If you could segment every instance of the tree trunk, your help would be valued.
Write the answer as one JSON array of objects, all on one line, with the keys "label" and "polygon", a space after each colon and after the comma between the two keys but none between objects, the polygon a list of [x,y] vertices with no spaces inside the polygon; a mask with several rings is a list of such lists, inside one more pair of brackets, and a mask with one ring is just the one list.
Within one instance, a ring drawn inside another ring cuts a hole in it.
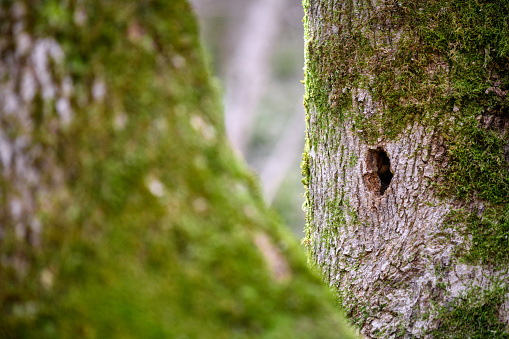
[{"label": "tree trunk", "polygon": [[305,6],[307,143],[302,166],[307,195],[306,205],[307,225],[305,243],[312,258],[321,269],[327,282],[336,289],[339,300],[352,320],[367,338],[454,337],[504,337],[509,323],[508,275],[509,193],[509,116],[508,112],[509,58],[508,1],[439,1],[305,0]]},{"label": "tree trunk", "polygon": [[351,337],[318,278],[307,269],[305,257],[297,244],[264,205],[256,183],[243,164],[236,159],[227,143],[217,91],[211,83],[199,46],[196,23],[185,0],[140,1],[1,1],[0,9],[0,338],[222,338]]}]

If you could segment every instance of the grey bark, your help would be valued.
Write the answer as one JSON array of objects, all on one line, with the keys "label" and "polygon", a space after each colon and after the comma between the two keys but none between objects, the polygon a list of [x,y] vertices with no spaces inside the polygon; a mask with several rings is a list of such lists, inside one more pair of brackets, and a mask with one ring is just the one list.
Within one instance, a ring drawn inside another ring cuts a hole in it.
[{"label": "grey bark", "polygon": [[[0,196],[3,202],[2,211],[3,218],[0,227],[0,240],[8,239],[14,233],[16,241],[20,244],[26,242],[38,248],[40,242],[41,222],[35,212],[42,207],[48,210],[53,208],[46,199],[49,190],[58,190],[62,185],[62,171],[54,165],[57,154],[54,149],[41,144],[35,144],[34,139],[36,124],[32,116],[32,107],[36,101],[41,99],[55,102],[56,115],[49,119],[48,124],[52,128],[51,133],[57,133],[68,125],[73,115],[69,100],[73,84],[70,78],[59,73],[64,57],[61,46],[53,38],[35,38],[27,32],[27,7],[17,1],[7,12],[0,8],[0,20],[7,24],[11,24],[14,32],[13,36],[0,37],[0,54],[2,58],[0,65],[0,78],[4,79],[0,85],[0,159],[1,181],[5,183],[0,189]],[[24,277],[29,267],[26,256],[21,249],[2,256],[2,265],[13,268],[18,276]],[[15,45],[14,51],[9,47],[10,42]]]},{"label": "grey bark", "polygon": [[[483,291],[490,289],[496,281],[507,281],[507,270],[497,271],[484,267],[465,264],[459,261],[453,250],[461,245],[471,246],[469,238],[452,228],[443,227],[445,218],[454,207],[458,207],[460,203],[453,198],[439,199],[431,181],[441,168],[448,165],[443,136],[434,128],[416,123],[409,125],[394,141],[381,136],[375,143],[369,143],[359,136],[365,131],[356,130],[354,119],[341,120],[333,109],[325,113],[312,98],[308,103],[308,136],[311,140],[308,152],[310,173],[309,181],[308,232],[310,253],[325,275],[325,279],[335,289],[347,312],[359,320],[363,312],[368,315],[361,323],[361,332],[367,338],[430,337],[429,332],[438,326],[439,310],[466,291],[477,286]],[[339,30],[353,27],[347,16],[336,15],[346,11],[359,21],[366,21],[381,2],[311,0],[308,4],[307,16],[308,22],[306,43],[309,50],[316,53]],[[380,114],[385,108],[373,99],[373,93],[364,88],[352,88],[351,111],[370,117]],[[376,151],[384,150],[390,160],[390,170],[393,176],[387,189],[381,194],[382,183],[378,174]],[[390,37],[390,48],[385,51],[390,54],[399,48],[398,41],[404,32],[392,31]],[[329,107],[333,107],[336,96],[346,89],[332,87],[329,92]],[[508,324],[507,300],[499,309],[499,320]],[[374,26],[371,44],[382,44],[386,34],[378,34]],[[483,209],[480,202],[471,209]],[[331,25],[330,17],[336,16],[337,20]],[[326,65],[322,65],[324,74],[329,70]],[[439,286],[446,286],[445,293]],[[377,78],[371,73],[374,82]]]}]

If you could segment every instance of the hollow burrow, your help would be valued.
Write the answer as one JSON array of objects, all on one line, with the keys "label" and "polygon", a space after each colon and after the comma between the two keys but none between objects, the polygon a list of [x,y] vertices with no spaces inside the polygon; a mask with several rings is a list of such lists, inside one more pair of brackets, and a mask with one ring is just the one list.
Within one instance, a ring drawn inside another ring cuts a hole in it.
[{"label": "hollow burrow", "polygon": [[366,157],[366,162],[367,172],[364,176],[364,180],[366,185],[369,190],[378,195],[383,195],[389,186],[393,176],[390,166],[390,160],[386,152],[382,148],[369,150]]}]

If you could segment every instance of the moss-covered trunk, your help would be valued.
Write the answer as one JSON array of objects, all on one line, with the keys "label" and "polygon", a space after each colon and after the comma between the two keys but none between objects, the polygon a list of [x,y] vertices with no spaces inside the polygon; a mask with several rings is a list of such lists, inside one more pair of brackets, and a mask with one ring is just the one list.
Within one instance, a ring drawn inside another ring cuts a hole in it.
[{"label": "moss-covered trunk", "polygon": [[226,141],[217,91],[211,82],[199,47],[196,23],[186,0],[142,1],[1,1],[0,11],[0,338],[227,338],[350,337],[317,277],[309,271],[298,245],[264,205],[252,174],[233,155]]},{"label": "moss-covered trunk", "polygon": [[310,254],[323,271],[326,279],[336,290],[343,307],[367,337],[499,338],[508,336],[509,310],[508,288],[509,240],[509,50],[509,1],[443,1],[305,0],[306,68],[307,145],[302,165],[307,194],[307,235],[305,240]]}]

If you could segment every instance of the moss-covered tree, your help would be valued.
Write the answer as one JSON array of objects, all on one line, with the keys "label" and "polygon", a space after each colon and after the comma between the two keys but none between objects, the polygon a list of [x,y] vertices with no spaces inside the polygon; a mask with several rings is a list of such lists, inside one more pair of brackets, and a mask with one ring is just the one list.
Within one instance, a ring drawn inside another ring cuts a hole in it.
[{"label": "moss-covered tree", "polygon": [[195,20],[186,1],[56,0],[26,1],[0,1],[0,315],[0,338],[13,338],[351,338],[318,278],[309,271],[299,246],[264,205],[254,179],[245,166],[234,157],[226,141],[218,95],[205,66],[199,45]]},{"label": "moss-covered tree", "polygon": [[509,320],[508,277],[509,251],[509,45],[509,2],[505,0],[480,1],[476,0],[305,0],[306,60],[305,72],[307,119],[307,143],[302,165],[307,194],[307,234],[305,242],[311,255],[323,271],[346,311],[367,337],[501,338],[509,336],[506,331]]}]

